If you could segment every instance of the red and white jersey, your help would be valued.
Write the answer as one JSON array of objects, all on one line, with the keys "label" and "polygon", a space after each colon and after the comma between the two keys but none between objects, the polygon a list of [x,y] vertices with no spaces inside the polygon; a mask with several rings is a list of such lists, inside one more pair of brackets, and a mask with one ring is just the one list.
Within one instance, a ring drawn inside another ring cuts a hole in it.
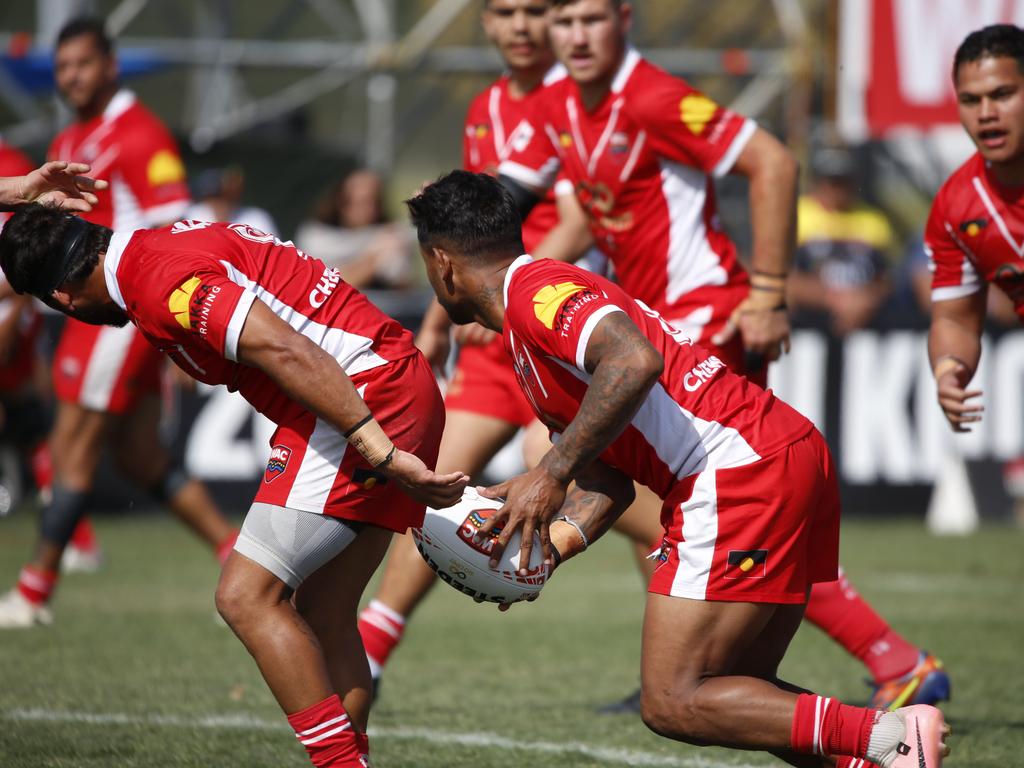
[{"label": "red and white jersey", "polygon": [[110,189],[96,193],[99,201],[92,211],[82,216],[87,220],[118,231],[163,225],[182,217],[190,201],[183,164],[174,139],[158,118],[142,105],[131,91],[121,90],[116,93],[100,116],[85,122],[74,122],[57,135],[48,151],[48,158],[89,163],[92,167],[89,175],[110,181]]},{"label": "red and white jersey", "polygon": [[[0,177],[11,177],[22,176],[34,170],[35,166],[28,157],[21,152],[0,139]],[[0,228],[13,214],[9,212],[0,212]]]},{"label": "red and white jersey", "polygon": [[416,354],[411,334],[341,279],[340,274],[286,242],[242,224],[183,221],[161,229],[114,233],[104,261],[105,277],[109,293],[149,342],[172,358],[176,364],[197,380],[239,391],[255,408],[279,425],[305,417],[307,411],[287,397],[263,371],[237,363],[238,342],[246,317],[257,298],[295,329],[334,357],[350,377]]},{"label": "red and white jersey", "polygon": [[624,312],[638,326],[664,358],[664,371],[629,425],[599,458],[666,498],[680,482],[706,470],[742,466],[757,461],[809,433],[811,423],[771,393],[730,372],[718,358],[693,345],[685,335],[672,327],[657,313],[608,280],[568,264],[522,256],[510,265],[504,282],[505,310],[503,335],[507,351],[513,358],[520,384],[541,421],[558,434],[575,418],[592,379],[584,364],[587,345],[598,322],[612,312]]},{"label": "red and white jersey", "polygon": [[550,188],[559,172],[572,182],[580,202],[587,211],[596,245],[612,259],[618,280],[629,295],[639,298],[669,318],[685,317],[702,304],[714,303],[699,291],[736,285],[733,305],[747,294],[748,277],[738,262],[734,245],[720,228],[712,180],[729,172],[756,128],[756,123],[721,107],[683,81],[650,64],[634,50],[628,51],[605,99],[591,111],[585,109],[577,84],[568,77],[546,88],[532,106],[530,141],[521,149],[515,146],[499,172],[532,187]]},{"label": "red and white jersey", "polygon": [[[529,143],[533,129],[528,119],[531,105],[546,87],[565,78],[568,74],[562,65],[556,65],[546,75],[541,85],[521,98],[513,98],[509,91],[510,78],[505,74],[473,99],[466,114],[463,141],[463,168],[474,173],[486,173],[496,176],[500,165],[514,149],[522,149]],[[534,207],[523,223],[523,238],[526,249],[531,252],[559,220],[555,199],[555,189],[548,190],[545,198]],[[570,186],[561,192],[572,192]]]},{"label": "red and white jersey", "polygon": [[925,231],[925,249],[932,264],[932,301],[956,299],[977,292],[985,282],[995,283],[1013,301],[1018,316],[1024,320],[1024,194],[1021,190],[1002,187],[990,174],[980,153],[976,153],[948,178],[935,197]]}]

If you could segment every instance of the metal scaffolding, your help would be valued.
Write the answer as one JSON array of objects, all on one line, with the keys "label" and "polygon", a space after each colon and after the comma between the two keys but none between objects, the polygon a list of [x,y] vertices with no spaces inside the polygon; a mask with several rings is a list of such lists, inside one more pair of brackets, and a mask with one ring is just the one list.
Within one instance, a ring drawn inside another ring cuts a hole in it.
[{"label": "metal scaffolding", "polygon": [[[244,37],[239,20],[246,6],[226,0],[200,0],[175,4],[181,17],[178,28],[160,36],[138,33],[139,21],[146,13],[167,12],[167,0],[119,0],[104,15],[121,51],[144,51],[164,65],[188,67],[188,108],[178,124],[197,153],[250,129],[290,114],[360,80],[365,131],[363,154],[367,165],[389,172],[399,137],[395,122],[400,79],[425,75],[498,73],[501,62],[489,46],[453,44],[451,30],[464,16],[480,9],[477,0],[277,0],[270,4],[278,21],[263,37]],[[754,118],[774,103],[799,90],[806,76],[809,27],[802,0],[757,0],[766,18],[772,18],[781,32],[779,48],[644,47],[644,54],[667,70],[690,77],[722,73],[724,56],[740,53],[746,72],[733,107]],[[27,92],[0,67],[0,98],[16,121],[0,129],[6,140],[16,145],[53,132],[61,118],[47,102]],[[37,0],[36,40],[52,40],[62,23],[78,12],[103,12],[105,4],[86,0]],[[247,79],[271,70],[296,73],[296,78],[266,94],[252,95]],[[290,19],[314,16],[318,35],[297,36],[288,32]],[[439,107],[435,99],[415,106],[414,124]],[[15,34],[0,30],[0,47],[12,51]],[[399,29],[398,19],[408,20],[407,29]]]}]

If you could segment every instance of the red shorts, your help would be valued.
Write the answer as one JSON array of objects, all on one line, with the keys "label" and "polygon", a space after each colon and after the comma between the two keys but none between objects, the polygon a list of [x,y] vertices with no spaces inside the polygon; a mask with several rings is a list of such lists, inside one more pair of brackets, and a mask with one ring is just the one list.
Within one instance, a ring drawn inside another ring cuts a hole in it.
[{"label": "red shorts", "polygon": [[653,593],[694,599],[762,603],[804,603],[811,583],[837,580],[840,509],[838,481],[828,448],[817,430],[812,429],[803,438],[754,463],[734,468],[705,471],[693,477],[667,499],[661,513],[666,535],[659,563],[648,589]]},{"label": "red shorts", "polygon": [[[721,346],[711,343],[713,336],[723,329],[736,307],[750,293],[746,285],[723,287],[719,289],[702,289],[687,296],[687,304],[663,316],[670,325],[686,333],[695,344],[706,349],[719,357],[730,370],[743,376],[765,389],[767,385],[768,364],[762,365],[754,371],[748,368],[750,358],[745,354],[740,333],[736,332],[728,342]],[[693,304],[688,303],[692,297]]]},{"label": "red shorts", "polygon": [[77,404],[89,410],[119,414],[132,410],[142,396],[148,393],[159,393],[164,356],[145,340],[131,323],[121,328],[89,325],[68,317],[53,360],[53,377],[55,394],[59,400]]},{"label": "red shorts", "polygon": [[528,426],[536,417],[517,380],[511,360],[504,348],[502,339],[497,337],[485,346],[465,346],[460,349],[456,368],[445,395],[445,406],[447,410],[459,410],[489,416],[522,427]]},{"label": "red shorts", "polygon": [[[368,523],[403,533],[408,527],[422,525],[425,506],[409,497],[384,476],[374,472],[368,462],[356,450],[349,450],[346,439],[329,424],[308,413],[293,423],[279,426],[271,440],[271,455],[254,501]],[[423,357],[419,353],[354,376],[353,382],[384,431],[398,448],[416,455],[431,469],[435,466],[445,419],[444,407],[433,373]]]}]

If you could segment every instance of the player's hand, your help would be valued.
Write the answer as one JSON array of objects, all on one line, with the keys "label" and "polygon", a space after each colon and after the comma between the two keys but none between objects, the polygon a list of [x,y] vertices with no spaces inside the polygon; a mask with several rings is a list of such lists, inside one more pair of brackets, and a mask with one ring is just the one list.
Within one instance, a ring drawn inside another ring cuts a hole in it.
[{"label": "player's hand", "polygon": [[91,166],[81,163],[72,163],[65,161],[50,161],[21,178],[16,199],[9,203],[13,205],[35,202],[55,206],[67,211],[88,212],[98,201],[94,191],[108,188],[107,182],[85,176]]},{"label": "player's hand", "polygon": [[464,346],[484,346],[490,343],[497,335],[497,333],[477,323],[470,323],[465,325],[457,326],[455,330],[455,338],[458,343]]},{"label": "player's hand", "polygon": [[763,357],[767,361],[774,361],[790,350],[790,325],[785,305],[777,294],[758,291],[751,291],[747,298],[737,306],[721,331],[712,337],[711,342],[717,346],[723,346],[739,331],[746,351]]},{"label": "player's hand", "polygon": [[399,483],[407,494],[418,501],[434,508],[444,508],[452,505],[461,499],[463,491],[470,478],[462,472],[439,475],[430,470],[419,457],[396,448],[392,460],[378,470]]},{"label": "player's hand", "polygon": [[956,362],[954,367],[950,367],[936,379],[938,402],[953,431],[960,433],[970,432],[970,424],[981,421],[984,408],[980,403],[967,401],[982,396],[981,390],[966,390],[972,374],[963,363]]},{"label": "player's hand", "polygon": [[415,345],[424,356],[436,374],[443,375],[451,349],[451,341],[448,329],[429,326],[423,326],[415,338]]},{"label": "player's hand", "polygon": [[480,529],[478,536],[483,539],[493,530],[500,527],[501,531],[492,549],[490,566],[496,568],[511,536],[521,528],[521,541],[519,574],[524,576],[528,573],[535,531],[539,535],[544,561],[549,569],[554,565],[549,531],[551,520],[561,508],[565,498],[568,484],[557,479],[541,465],[527,472],[497,485],[477,489],[482,496],[494,499],[505,498],[505,503]]}]

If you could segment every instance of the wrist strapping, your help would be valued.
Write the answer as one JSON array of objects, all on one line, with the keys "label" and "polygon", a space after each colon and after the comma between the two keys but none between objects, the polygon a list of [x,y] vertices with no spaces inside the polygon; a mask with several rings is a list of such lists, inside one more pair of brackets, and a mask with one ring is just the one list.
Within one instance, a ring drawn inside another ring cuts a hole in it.
[{"label": "wrist strapping", "polygon": [[396,449],[392,442],[375,419],[369,415],[352,427],[344,435],[350,444],[375,468],[382,466],[390,462]]},{"label": "wrist strapping", "polygon": [[563,521],[575,528],[583,544],[583,552],[589,547],[589,541],[581,526],[575,521],[563,515],[563,516],[556,518],[556,521]]},{"label": "wrist strapping", "polygon": [[933,377],[937,380],[946,373],[954,370],[961,366],[967,370],[971,370],[965,361],[952,354],[947,354],[939,357],[936,361],[933,368]]}]

